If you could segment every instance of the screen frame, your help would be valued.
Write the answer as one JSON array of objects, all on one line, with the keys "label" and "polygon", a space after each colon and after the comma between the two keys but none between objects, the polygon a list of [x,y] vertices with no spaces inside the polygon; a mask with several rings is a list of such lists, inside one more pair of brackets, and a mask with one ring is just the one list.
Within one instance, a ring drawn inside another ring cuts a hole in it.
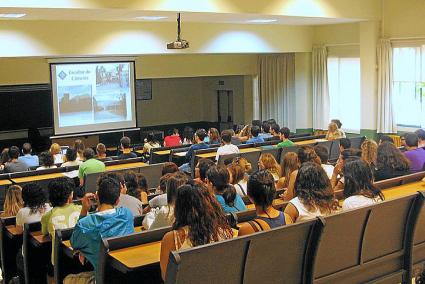
[{"label": "screen frame", "polygon": [[[121,58],[114,59],[114,58],[101,59],[97,58],[77,58],[73,59],[71,58],[68,58],[60,60],[62,59],[49,60],[49,64],[51,97],[53,130],[53,137],[68,136],[75,136],[87,134],[90,135],[94,135],[107,132],[109,133],[118,132],[122,132],[123,130],[134,129],[138,129],[139,127],[137,117],[137,108],[136,85],[136,62],[134,58],[129,59]],[[110,129],[96,130],[92,130],[77,132],[57,133],[56,131],[55,112],[57,112],[56,107],[54,103],[54,94],[55,92],[57,97],[57,90],[54,91],[52,65],[89,64],[101,64],[104,63],[128,63],[133,64],[133,85],[132,83],[133,94],[132,101],[134,101],[134,107],[133,111],[136,126],[125,127],[121,127]]]}]

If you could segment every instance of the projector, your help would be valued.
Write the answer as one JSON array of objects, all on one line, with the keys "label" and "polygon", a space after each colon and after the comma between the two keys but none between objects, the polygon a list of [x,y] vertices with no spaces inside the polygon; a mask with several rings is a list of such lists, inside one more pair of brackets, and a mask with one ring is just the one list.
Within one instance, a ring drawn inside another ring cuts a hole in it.
[{"label": "projector", "polygon": [[184,49],[189,48],[189,42],[185,40],[178,40],[180,41],[175,41],[167,44],[167,49]]}]

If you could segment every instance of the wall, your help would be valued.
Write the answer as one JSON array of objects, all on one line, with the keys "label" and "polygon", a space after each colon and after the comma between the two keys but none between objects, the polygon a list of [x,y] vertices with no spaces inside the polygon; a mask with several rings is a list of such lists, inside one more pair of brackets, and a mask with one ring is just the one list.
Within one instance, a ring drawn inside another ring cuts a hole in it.
[{"label": "wall", "polygon": [[425,37],[425,19],[424,15],[425,7],[425,2],[421,0],[383,0],[383,33],[384,37]]}]

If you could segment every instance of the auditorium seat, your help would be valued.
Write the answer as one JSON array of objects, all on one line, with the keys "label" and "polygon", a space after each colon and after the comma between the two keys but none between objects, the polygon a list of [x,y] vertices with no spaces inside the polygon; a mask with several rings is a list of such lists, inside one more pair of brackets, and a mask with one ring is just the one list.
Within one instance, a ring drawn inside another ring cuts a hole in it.
[{"label": "auditorium seat", "polygon": [[148,187],[151,188],[155,188],[159,186],[159,181],[162,174],[162,169],[164,165],[164,163],[158,163],[160,164],[155,164],[144,167],[139,167],[138,172],[144,175],[147,181]]},{"label": "auditorium seat", "polygon": [[339,139],[335,140],[332,140],[332,142],[329,153],[329,161],[335,161],[339,158],[340,152],[340,150],[339,145],[340,147]]},{"label": "auditorium seat", "polygon": [[362,144],[366,138],[365,136],[359,136],[361,137],[357,137],[349,138],[349,139],[351,143],[351,148],[360,149]]},{"label": "auditorium seat", "polygon": [[15,235],[11,233],[7,230],[7,226],[12,226],[14,229],[16,222],[16,217],[5,217],[0,219],[0,247],[1,265],[2,275],[4,283],[8,283],[13,277],[17,275],[16,264],[16,256],[19,250],[22,246],[22,234]]},{"label": "auditorium seat", "polygon": [[240,156],[239,152],[234,154],[220,155],[218,160],[217,164],[222,166],[226,164],[227,162],[227,165],[230,160],[230,162],[235,158]]},{"label": "auditorium seat", "polygon": [[243,158],[244,158],[250,163],[252,168],[252,172],[254,172],[258,170],[258,162],[261,152],[262,151],[255,151],[251,152],[248,152],[240,153],[240,157]]},{"label": "auditorium seat", "polygon": [[268,153],[272,154],[273,156],[276,160],[276,161],[280,161],[281,152],[281,148],[278,148],[275,147],[271,148],[262,148],[261,154]]},{"label": "auditorium seat", "polygon": [[283,146],[280,154],[280,164],[284,163],[283,162],[284,156],[287,154],[285,153],[293,152],[298,153],[299,146],[295,145],[294,146],[284,147]]},{"label": "auditorium seat", "polygon": [[[410,270],[412,275],[410,276],[415,277],[421,274],[424,268],[425,260],[425,207],[422,207],[419,212],[419,216],[416,224],[413,237],[412,258],[411,262],[412,266]],[[425,199],[425,192],[420,192],[421,197],[422,200]]]},{"label": "auditorium seat", "polygon": [[97,181],[100,176],[103,173],[89,173],[91,174],[86,174],[84,177],[84,193],[95,193],[97,190]]}]

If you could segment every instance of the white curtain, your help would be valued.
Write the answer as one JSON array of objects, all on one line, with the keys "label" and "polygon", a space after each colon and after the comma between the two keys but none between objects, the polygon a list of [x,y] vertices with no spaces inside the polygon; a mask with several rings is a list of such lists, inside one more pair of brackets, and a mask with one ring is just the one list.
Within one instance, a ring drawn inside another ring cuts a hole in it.
[{"label": "white curtain", "polygon": [[276,55],[263,55],[259,56],[258,67],[259,73],[258,80],[260,100],[260,107],[261,119],[264,120],[274,118],[281,127],[285,126],[294,131],[296,127],[295,122],[295,54],[291,53],[286,54]]},{"label": "white curtain", "polygon": [[378,71],[378,110],[377,133],[397,133],[397,128],[394,116],[393,102],[392,86],[393,70],[393,66],[392,49],[390,40],[386,39],[381,39],[378,44],[377,49]]},{"label": "white curtain", "polygon": [[313,129],[326,129],[329,122],[330,102],[328,86],[327,58],[327,48],[324,46],[314,46],[312,54],[312,75],[313,103]]}]

